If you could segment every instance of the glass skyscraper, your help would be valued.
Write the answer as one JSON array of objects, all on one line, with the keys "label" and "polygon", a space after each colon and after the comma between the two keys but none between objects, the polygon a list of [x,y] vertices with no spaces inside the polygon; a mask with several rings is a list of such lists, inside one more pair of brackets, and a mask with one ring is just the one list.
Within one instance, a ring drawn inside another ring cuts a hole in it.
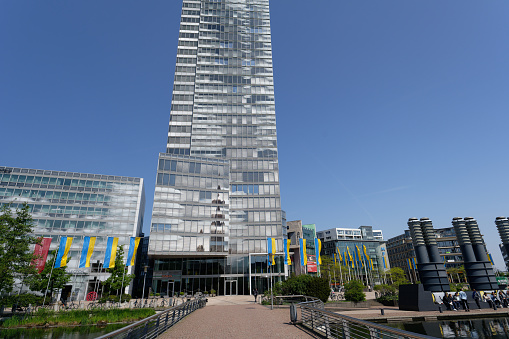
[{"label": "glass skyscraper", "polygon": [[[218,294],[248,294],[256,287],[260,292],[267,286],[267,237],[276,237],[278,252],[282,252],[282,220],[280,199],[269,4],[269,0],[183,0],[166,154],[161,152],[159,159],[149,246],[149,255],[154,266],[153,289],[160,293],[191,292],[216,290]],[[280,256],[271,273],[278,279],[285,275],[283,261]]]}]

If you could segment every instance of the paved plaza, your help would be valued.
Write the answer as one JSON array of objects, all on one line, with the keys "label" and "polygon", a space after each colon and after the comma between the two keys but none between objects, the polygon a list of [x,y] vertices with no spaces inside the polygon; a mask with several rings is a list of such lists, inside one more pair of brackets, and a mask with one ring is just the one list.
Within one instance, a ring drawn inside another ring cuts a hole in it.
[{"label": "paved plaza", "polygon": [[[322,338],[290,323],[290,314],[288,306],[271,310],[270,307],[254,303],[254,296],[221,296],[219,297],[208,298],[207,306],[192,313],[163,334],[160,338],[293,338]],[[446,319],[450,317],[464,318],[469,317],[509,316],[509,309],[473,309],[467,313],[463,311],[445,311],[441,313],[437,311],[420,312],[400,310],[396,307],[383,307],[385,315],[381,315],[380,307],[343,309],[338,311],[328,305],[326,310],[360,319],[373,320],[375,321],[385,319],[390,322]]]},{"label": "paved plaza", "polygon": [[207,306],[192,313],[163,334],[160,338],[264,338],[320,338],[290,323],[290,314],[288,308],[275,309],[271,311],[270,308],[254,303],[254,296],[222,296],[218,297],[208,298]]}]

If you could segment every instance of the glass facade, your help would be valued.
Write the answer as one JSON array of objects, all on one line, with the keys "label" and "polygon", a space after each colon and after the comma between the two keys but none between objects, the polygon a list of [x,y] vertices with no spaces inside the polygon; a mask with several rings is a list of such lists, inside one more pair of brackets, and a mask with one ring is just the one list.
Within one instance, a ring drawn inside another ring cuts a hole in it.
[{"label": "glass facade", "polygon": [[[119,237],[118,245],[123,245],[127,254],[130,236],[140,236],[143,222],[145,202],[143,179],[139,178],[32,169],[5,167],[0,167],[0,205],[11,204],[12,208],[20,207],[24,203],[28,203],[34,222],[34,235],[52,239],[50,251],[58,249],[60,236],[74,237],[70,251],[67,271],[75,274],[69,283],[73,285],[73,296],[77,299],[84,299],[86,292],[91,290],[101,281],[107,279],[109,275],[101,267],[104,259],[107,237],[112,236]],[[90,268],[78,268],[84,236],[97,236]],[[129,272],[134,273],[131,266]]]},{"label": "glass facade", "polygon": [[[382,232],[379,230],[373,230],[371,226],[362,226],[357,229],[336,228],[317,232],[317,237],[321,239],[322,243],[322,254],[332,258],[338,249],[342,256],[349,251],[353,258],[358,247],[361,252],[361,256],[363,259],[363,250],[365,245],[366,253],[373,262],[373,270],[377,272],[380,270],[390,269],[389,262],[386,252],[386,243],[382,237]],[[382,283],[378,276],[372,275],[376,283]],[[370,272],[361,270],[360,275],[362,276]],[[385,266],[383,259],[385,257]]]},{"label": "glass facade", "polygon": [[[149,254],[154,260],[171,259],[175,256],[205,260],[212,256],[225,261],[224,273],[208,273],[200,279],[214,279],[213,274],[228,282],[223,284],[223,293],[246,294],[252,290],[251,274],[249,260],[254,260],[253,253],[267,253],[266,237],[276,237],[278,251],[282,252],[283,229],[280,199],[270,22],[268,0],[183,0],[166,154],[160,154],[150,239]],[[165,278],[158,279],[155,266],[153,287],[156,291]],[[187,275],[182,272],[182,279],[194,279],[194,274]],[[284,274],[282,268],[277,273],[278,277]],[[209,286],[199,281],[197,286]]]}]

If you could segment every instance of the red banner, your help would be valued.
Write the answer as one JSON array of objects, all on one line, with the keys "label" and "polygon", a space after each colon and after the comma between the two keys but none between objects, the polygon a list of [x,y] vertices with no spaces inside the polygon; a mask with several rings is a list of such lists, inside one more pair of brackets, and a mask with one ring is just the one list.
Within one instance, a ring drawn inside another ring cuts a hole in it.
[{"label": "red banner", "polygon": [[40,244],[35,244],[34,255],[38,258],[36,259],[35,259],[33,263],[36,267],[37,268],[39,273],[41,273],[44,269],[48,254],[52,238],[43,238]]},{"label": "red banner", "polygon": [[310,273],[315,273],[317,272],[317,268],[316,257],[315,255],[308,255],[307,264],[307,272]]}]

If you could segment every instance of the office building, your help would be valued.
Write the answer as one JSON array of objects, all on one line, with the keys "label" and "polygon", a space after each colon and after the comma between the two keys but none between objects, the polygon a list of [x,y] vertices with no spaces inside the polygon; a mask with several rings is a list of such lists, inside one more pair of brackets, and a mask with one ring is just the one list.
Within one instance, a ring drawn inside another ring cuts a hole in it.
[{"label": "office building", "polygon": [[[118,246],[123,245],[125,260],[129,246],[129,238],[141,236],[145,204],[143,179],[130,177],[20,168],[10,167],[0,167],[0,205],[8,204],[15,209],[25,203],[29,204],[34,226],[34,234],[39,237],[51,238],[50,251],[58,249],[60,236],[73,237],[69,254],[70,260],[67,266],[67,271],[73,274],[71,281],[73,297],[77,300],[83,300],[87,292],[91,291],[95,288],[100,290],[100,282],[105,280],[111,275],[102,268],[105,255],[107,237],[119,237]],[[78,268],[85,236],[97,237],[90,268]],[[127,273],[135,273],[132,265]]]},{"label": "office building", "polygon": [[[364,245],[366,249],[366,253],[373,262],[373,267],[372,271],[378,272],[382,272],[390,268],[386,248],[386,243],[383,239],[383,234],[381,230],[373,230],[372,226],[361,226],[357,229],[347,228],[333,228],[317,232],[317,236],[322,242],[322,254],[332,258],[339,253],[344,254],[350,252],[353,258],[358,247],[361,253],[361,264],[364,257]],[[371,273],[367,270],[360,270],[357,274],[370,285],[381,283],[381,275]],[[366,279],[366,274],[370,276]]]},{"label": "office building", "polygon": [[269,0],[183,0],[166,152],[159,155],[149,247],[150,264],[154,269],[152,286],[155,292],[171,291],[188,293],[214,290],[220,295],[249,294],[255,287],[261,292],[268,287],[267,237],[276,237],[278,255],[270,273],[278,281],[286,275],[282,255],[283,224],[280,199],[269,4]]}]

